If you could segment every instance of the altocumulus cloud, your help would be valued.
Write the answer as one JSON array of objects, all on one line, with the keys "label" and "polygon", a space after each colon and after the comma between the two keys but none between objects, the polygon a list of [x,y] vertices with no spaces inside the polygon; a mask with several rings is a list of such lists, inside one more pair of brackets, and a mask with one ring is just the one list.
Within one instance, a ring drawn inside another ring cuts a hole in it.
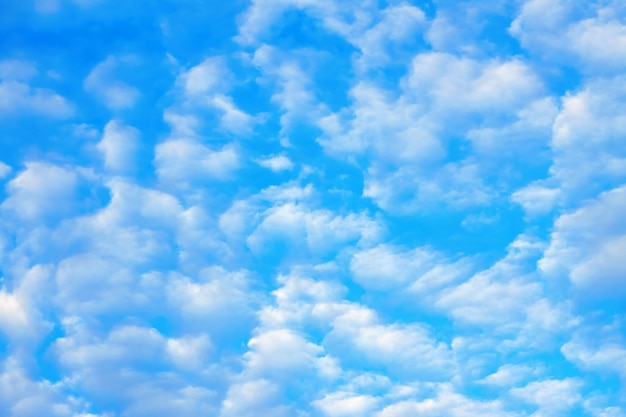
[{"label": "altocumulus cloud", "polygon": [[626,266],[626,140],[626,7],[619,1],[522,0],[515,2],[388,0],[255,0],[229,3],[210,0],[165,0],[146,7],[122,1],[42,0],[0,5],[0,309],[0,415],[9,417],[276,416],[363,417],[453,416],[625,417],[626,347]]}]

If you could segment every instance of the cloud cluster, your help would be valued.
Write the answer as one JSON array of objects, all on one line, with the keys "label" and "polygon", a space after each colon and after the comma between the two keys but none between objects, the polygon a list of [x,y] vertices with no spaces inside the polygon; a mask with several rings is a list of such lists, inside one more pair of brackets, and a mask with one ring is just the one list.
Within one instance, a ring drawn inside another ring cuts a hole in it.
[{"label": "cloud cluster", "polygon": [[[149,11],[121,3],[82,1],[39,1],[9,6],[24,22],[24,29],[14,29],[11,17],[0,17],[0,34],[8,45],[0,68],[0,414],[12,417],[259,416],[399,417],[412,416],[625,416],[626,323],[623,318],[626,240],[626,161],[624,105],[625,7],[618,1],[455,2],[264,0],[241,3],[165,2]],[[221,25],[207,24],[198,8],[210,7]],[[66,48],[41,47],[41,39],[62,40]]]}]

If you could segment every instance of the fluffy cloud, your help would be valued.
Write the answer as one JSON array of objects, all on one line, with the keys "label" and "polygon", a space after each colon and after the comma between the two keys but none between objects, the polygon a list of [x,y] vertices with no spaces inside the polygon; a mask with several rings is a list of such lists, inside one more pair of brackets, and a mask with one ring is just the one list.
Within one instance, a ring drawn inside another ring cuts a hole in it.
[{"label": "fluffy cloud", "polygon": [[[480,172],[485,153],[489,148],[489,129],[518,130],[522,132],[537,129],[549,132],[550,118],[539,124],[534,120],[529,124],[528,119],[540,109],[554,111],[550,101],[542,100],[542,84],[528,65],[518,60],[501,61],[497,60],[485,61],[458,57],[451,54],[432,52],[418,54],[413,60],[408,74],[403,80],[401,94],[394,95],[370,83],[362,82],[351,89],[352,106],[341,113],[329,115],[321,119],[320,126],[325,134],[319,142],[329,154],[350,158],[363,155],[370,156],[366,169],[364,196],[372,198],[383,209],[399,213],[432,210],[435,202],[461,208],[487,204],[493,200],[495,192],[485,185],[486,172]],[[450,136],[465,136],[473,142],[480,153],[474,157],[469,156],[463,160],[450,160]],[[526,148],[524,157],[530,157],[532,149],[523,141],[508,140],[501,148],[515,148],[517,157]],[[511,127],[502,127],[502,122],[511,113],[517,113],[519,120]],[[455,124],[446,123],[450,119],[455,119]],[[480,129],[476,128],[477,123],[484,126]]]},{"label": "fluffy cloud", "polygon": [[71,169],[43,162],[33,162],[26,163],[26,169],[22,171],[6,185],[10,195],[1,205],[2,209],[13,211],[18,218],[28,220],[37,220],[62,216],[71,213],[76,204],[76,189],[79,179],[78,175]]},{"label": "fluffy cloud", "polygon": [[[529,0],[523,3],[518,15],[511,24],[510,32],[519,39],[528,50],[539,52],[544,59],[578,64],[577,69],[590,73],[613,73],[624,69],[624,55],[626,51],[626,26],[622,23],[625,11],[615,1],[601,4],[591,3],[579,3],[562,0],[557,1]],[[553,54],[558,51],[558,58]],[[607,44],[606,39],[612,39]]]},{"label": "fluffy cloud", "polygon": [[155,152],[155,162],[157,173],[162,181],[184,187],[194,182],[210,180],[225,180],[231,178],[240,166],[240,157],[235,145],[227,145],[219,149],[214,150],[194,140],[188,139],[172,139],[157,145]]},{"label": "fluffy cloud", "polygon": [[[0,382],[0,414],[14,417],[251,416],[556,416],[571,413],[599,417],[623,417],[626,355],[622,317],[625,239],[626,173],[624,68],[625,6],[616,0],[581,3],[567,0],[424,2],[418,7],[407,1],[261,0],[215,4],[191,0],[145,8],[92,0],[8,2],[0,23],[10,59],[0,60]],[[43,38],[65,47],[48,49]]]},{"label": "fluffy cloud", "polygon": [[104,133],[101,140],[96,146],[103,155],[106,168],[114,172],[127,172],[135,167],[135,153],[139,144],[139,132],[134,128],[127,126],[116,120],[113,120],[105,126]]},{"label": "fluffy cloud", "polygon": [[[620,185],[626,180],[626,148],[621,139],[625,133],[623,120],[624,98],[626,94],[623,77],[590,81],[582,90],[564,98],[562,110],[554,122],[552,145],[554,156],[554,161],[550,171],[553,177],[557,179],[569,198],[570,203],[595,196],[600,189]],[[591,159],[588,155],[595,155]]]},{"label": "fluffy cloud", "polygon": [[130,108],[134,106],[140,95],[139,90],[115,78],[115,71],[121,65],[134,65],[134,57],[123,57],[109,56],[102,62],[95,66],[85,79],[84,84],[85,90],[95,95],[106,106],[114,110],[121,110]]},{"label": "fluffy cloud", "polygon": [[477,401],[466,397],[454,391],[451,386],[443,384],[440,388],[436,397],[423,400],[424,401],[403,401],[386,407],[375,416],[380,417],[407,417],[415,415],[431,416],[433,417],[443,415],[454,417],[461,417],[473,415],[478,415],[491,417],[502,416],[514,416],[518,414],[505,411],[502,401]]},{"label": "fluffy cloud", "polygon": [[561,216],[557,220],[551,238],[551,242],[539,264],[542,271],[554,279],[568,277],[576,288],[596,297],[622,298],[625,294],[620,290],[624,275],[624,268],[621,258],[626,242],[624,235],[626,225],[623,219],[622,208],[626,200],[626,187],[620,187],[602,194],[595,200],[589,202],[579,209]]},{"label": "fluffy cloud", "polygon": [[582,383],[575,378],[560,380],[548,380],[533,382],[523,387],[511,390],[512,395],[516,396],[527,402],[537,405],[540,408],[536,415],[543,416],[557,416],[571,409],[581,401],[581,397],[579,393]]}]

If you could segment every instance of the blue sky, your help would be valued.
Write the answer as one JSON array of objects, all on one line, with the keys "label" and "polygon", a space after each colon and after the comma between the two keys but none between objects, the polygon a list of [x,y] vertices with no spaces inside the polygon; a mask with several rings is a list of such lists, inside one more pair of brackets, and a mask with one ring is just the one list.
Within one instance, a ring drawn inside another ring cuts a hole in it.
[{"label": "blue sky", "polygon": [[12,417],[270,416],[485,417],[626,417],[626,262],[626,6],[623,1],[517,0],[476,1],[316,0],[171,0],[135,2],[116,0],[8,0],[0,3],[0,415]]}]

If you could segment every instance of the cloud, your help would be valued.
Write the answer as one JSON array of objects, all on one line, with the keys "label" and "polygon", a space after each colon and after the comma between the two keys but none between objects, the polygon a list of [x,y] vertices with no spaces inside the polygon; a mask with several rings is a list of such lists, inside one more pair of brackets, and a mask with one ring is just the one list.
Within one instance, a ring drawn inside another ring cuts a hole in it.
[{"label": "cloud", "polygon": [[0,161],[0,179],[3,179],[9,176],[12,170],[12,168],[8,165]]},{"label": "cloud", "polygon": [[508,416],[514,416],[518,414],[505,411],[503,403],[499,400],[489,401],[480,401],[471,399],[453,391],[452,387],[444,383],[439,389],[436,397],[423,400],[424,401],[402,401],[386,407],[375,416],[378,417],[406,417],[418,415],[428,417],[434,417],[444,415],[452,417],[461,417],[471,415],[479,415],[487,417]]},{"label": "cloud", "polygon": [[229,390],[226,397],[223,401],[220,416],[223,417],[252,417],[258,415],[259,412],[278,417],[285,417],[290,416],[292,411],[286,406],[281,404],[282,400],[279,388],[272,382],[265,379],[258,379],[233,385]]},{"label": "cloud", "polygon": [[66,119],[73,116],[74,109],[70,102],[50,89],[42,88],[34,88],[27,84],[17,81],[9,81],[0,81],[0,115],[19,115],[22,113],[31,113],[57,119]]},{"label": "cloud", "polygon": [[135,154],[139,145],[139,134],[138,130],[130,126],[126,126],[118,120],[111,120],[105,127],[101,141],[96,146],[99,151],[103,154],[105,167],[113,172],[122,173],[132,171],[136,165]]},{"label": "cloud", "polygon": [[259,165],[272,171],[277,172],[293,169],[294,165],[292,161],[288,157],[284,155],[278,155],[257,161]]},{"label": "cloud", "polygon": [[84,416],[80,412],[86,408],[85,402],[78,399],[64,396],[59,386],[47,381],[38,381],[30,379],[25,369],[21,368],[14,358],[6,357],[0,369],[0,410],[10,412],[12,416],[33,417],[44,414],[56,417],[65,417]]},{"label": "cloud", "polygon": [[245,241],[254,252],[261,253],[267,248],[267,243],[271,241],[279,241],[283,240],[295,244],[299,242],[303,243],[314,253],[323,253],[329,251],[349,242],[356,242],[366,245],[378,239],[382,232],[380,225],[364,213],[360,214],[351,213],[344,215],[335,215],[327,210],[314,210],[292,203],[277,205],[266,210],[260,223]]},{"label": "cloud", "polygon": [[429,248],[419,248],[409,251],[383,244],[376,247],[356,253],[350,263],[350,269],[356,282],[369,290],[391,290],[409,287],[414,291],[427,292],[447,285],[456,278],[461,271],[447,262],[438,254]]},{"label": "cloud", "polygon": [[539,408],[538,416],[558,416],[574,407],[580,402],[582,398],[579,391],[582,386],[581,381],[575,378],[569,378],[562,380],[548,380],[532,382],[524,387],[511,389],[511,394],[529,403],[537,405]]},{"label": "cloud", "polygon": [[[624,99],[626,91],[622,77],[590,81],[578,92],[565,96],[560,114],[556,118],[553,129],[552,148],[555,156],[549,173],[558,180],[569,201],[574,202],[593,197],[602,189],[621,185],[626,178],[626,148],[620,138],[625,134],[623,119]],[[595,158],[588,158],[592,153]]]},{"label": "cloud", "polygon": [[19,218],[34,221],[49,218],[57,218],[71,213],[76,205],[76,189],[79,178],[75,172],[66,168],[44,162],[26,162],[26,168],[7,184],[9,195],[0,207],[5,210],[9,210]]},{"label": "cloud", "polygon": [[[519,39],[526,49],[540,54],[541,58],[559,63],[568,63],[589,74],[598,74],[615,73],[624,69],[624,54],[626,54],[626,27],[622,21],[625,12],[619,6],[610,2],[600,5],[593,3],[579,3],[562,0],[557,1],[529,0],[523,3],[519,13],[511,25],[510,33]],[[552,55],[558,51],[559,55]],[[607,44],[607,39],[612,39]]]},{"label": "cloud", "polygon": [[228,90],[229,86],[228,80],[229,76],[229,72],[226,66],[224,59],[220,57],[208,57],[199,64],[182,73],[178,78],[177,82],[181,84],[185,95],[190,99],[193,98],[201,97]]},{"label": "cloud", "polygon": [[623,297],[624,293],[620,290],[625,271],[621,259],[626,239],[624,235],[626,231],[621,209],[626,202],[626,187],[620,187],[602,194],[596,199],[588,202],[577,210],[560,216],[556,221],[550,244],[539,264],[540,269],[549,277],[556,279],[567,277],[575,287],[589,296],[605,298]]},{"label": "cloud", "polygon": [[487,376],[479,382],[489,385],[494,386],[508,387],[513,385],[517,385],[533,376],[537,373],[536,369],[528,365],[519,365],[507,364],[499,367],[497,371]]},{"label": "cloud", "polygon": [[418,378],[422,381],[429,381],[445,379],[451,370],[452,360],[448,346],[432,337],[428,329],[417,323],[406,325],[385,325],[379,323],[376,313],[369,309],[359,306],[351,306],[332,321],[332,330],[325,336],[324,345],[329,353],[337,358],[348,368],[364,362],[373,366],[382,367],[387,375],[402,379],[411,379]]},{"label": "cloud", "polygon": [[313,404],[323,412],[325,416],[335,417],[346,416],[357,416],[368,415],[377,408],[379,401],[375,398],[365,395],[353,395],[349,393],[341,392],[325,395],[321,400],[316,400]]},{"label": "cloud", "polygon": [[95,95],[106,106],[114,110],[120,110],[132,108],[140,97],[140,93],[138,89],[116,79],[114,74],[117,68],[124,65],[133,64],[133,59],[128,57],[117,57],[112,55],[107,57],[104,61],[95,66],[85,79],[83,84],[86,91]]},{"label": "cloud", "polygon": [[[211,56],[187,70],[181,72],[176,81],[176,94],[182,94],[181,100],[171,109],[166,111],[165,118],[177,130],[187,136],[194,136],[197,122],[193,115],[207,109],[217,112],[220,116],[220,127],[225,131],[238,135],[251,135],[253,126],[259,121],[254,117],[248,114],[239,108],[232,97],[226,94],[231,90],[234,77],[228,67],[226,59],[220,56]],[[172,113],[175,111],[180,114]]]},{"label": "cloud", "polygon": [[[517,59],[503,60],[479,60],[436,52],[426,52],[415,55],[407,75],[400,81],[400,92],[387,91],[370,82],[360,81],[350,90],[351,104],[340,112],[323,116],[318,123],[324,134],[318,141],[329,155],[346,159],[363,161],[365,181],[363,196],[371,198],[381,208],[398,214],[432,210],[438,206],[464,208],[489,204],[495,197],[495,192],[485,183],[490,171],[484,169],[489,166],[495,154],[501,162],[501,153],[496,149],[515,149],[511,156],[523,154],[530,159],[534,151],[523,139],[516,140],[510,133],[518,131],[517,135],[527,135],[527,131],[540,130],[547,140],[551,124],[550,117],[544,117],[541,122],[529,120],[540,111],[555,112],[553,104],[542,97],[543,87],[538,77],[527,64]],[[467,137],[467,156],[461,159],[451,159],[450,137]],[[502,123],[513,114],[517,114],[517,121],[511,126]],[[495,132],[508,134],[502,136],[502,144],[492,142]],[[512,171],[519,172],[519,168],[511,167]]]},{"label": "cloud", "polygon": [[511,199],[515,202],[521,205],[528,216],[535,216],[544,215],[550,212],[557,204],[561,191],[560,189],[547,187],[538,183],[531,184],[519,190],[512,194]]},{"label": "cloud", "polygon": [[156,146],[154,162],[156,166],[156,171],[161,181],[183,187],[199,182],[214,180],[223,181],[232,178],[240,166],[240,158],[236,145],[226,145],[220,149],[214,150],[192,139],[170,139]]}]

